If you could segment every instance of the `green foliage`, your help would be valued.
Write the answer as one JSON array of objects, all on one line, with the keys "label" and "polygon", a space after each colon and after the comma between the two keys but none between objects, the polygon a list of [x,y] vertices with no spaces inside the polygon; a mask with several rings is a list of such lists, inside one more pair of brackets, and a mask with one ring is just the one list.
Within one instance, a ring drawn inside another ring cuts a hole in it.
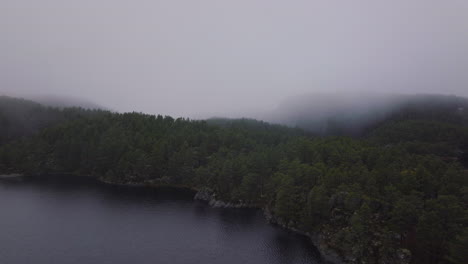
[{"label": "green foliage", "polygon": [[16,140],[22,137],[30,136],[49,126],[58,124],[65,121],[82,117],[83,116],[91,116],[102,115],[106,113],[105,111],[95,110],[87,110],[80,108],[68,108],[62,109],[43,106],[37,103],[31,101],[3,96],[0,96],[0,146],[7,143],[12,140]]},{"label": "green foliage", "polygon": [[[86,111],[79,109],[49,109],[33,104],[16,119],[12,117],[13,111],[0,107],[0,123],[3,129],[0,144],[0,172],[76,174],[96,177],[109,182],[183,185],[195,188],[208,188],[216,193],[218,199],[234,202],[245,202],[268,207],[283,224],[306,231],[327,233],[327,240],[331,246],[363,263],[378,263],[401,247],[411,250],[414,263],[463,263],[466,258],[460,251],[466,244],[466,212],[468,205],[468,176],[463,160],[468,152],[468,131],[463,121],[456,118],[444,123],[439,112],[429,111],[426,117],[422,111],[412,109],[406,116],[414,119],[404,119],[404,112],[370,132],[368,138],[330,137],[313,137],[304,131],[247,119],[236,120],[216,119],[205,121],[192,121],[186,119],[130,113],[121,114],[99,111]],[[42,115],[34,115],[34,111],[50,116],[50,122],[34,121],[29,128],[20,128],[26,113],[32,114],[30,118],[43,120]],[[16,136],[11,133],[18,130],[23,131]],[[16,109],[13,102],[7,109]],[[29,104],[21,101],[15,104]]]},{"label": "green foliage", "polygon": [[449,254],[447,258],[447,260],[454,264],[464,264],[468,263],[468,252],[467,248],[468,242],[468,227],[465,227],[462,232],[463,233],[458,234],[456,238],[449,246]]},{"label": "green foliage", "polygon": [[328,220],[330,212],[329,199],[326,189],[322,185],[318,185],[313,187],[310,191],[308,195],[307,206],[307,215],[308,217],[304,220],[309,221],[305,223],[309,228],[313,230],[317,228]]},{"label": "green foliage", "polygon": [[426,263],[437,263],[441,261],[442,256],[447,256],[448,242],[456,239],[454,239],[463,229],[463,225],[465,221],[466,212],[461,205],[457,197],[449,195],[442,195],[435,199],[429,200],[426,205],[427,209],[421,215],[417,228],[417,235],[421,243],[419,246],[425,253]]}]

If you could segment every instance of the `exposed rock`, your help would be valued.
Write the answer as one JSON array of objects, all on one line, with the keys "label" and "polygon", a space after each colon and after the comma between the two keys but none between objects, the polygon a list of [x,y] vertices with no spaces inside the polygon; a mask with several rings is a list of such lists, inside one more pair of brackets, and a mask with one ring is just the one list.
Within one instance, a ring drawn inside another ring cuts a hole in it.
[{"label": "exposed rock", "polygon": [[196,200],[207,201],[209,205],[215,208],[258,208],[258,205],[241,201],[235,201],[227,202],[220,200],[216,199],[216,195],[211,189],[205,188],[200,190],[195,194],[194,199]]},{"label": "exposed rock", "polygon": [[410,263],[412,254],[411,253],[408,249],[404,249],[400,248],[395,253],[382,259],[381,262],[383,264],[408,264]]},{"label": "exposed rock", "polygon": [[286,223],[280,218],[274,215],[274,214],[267,206],[263,210],[264,215],[268,222],[274,224],[291,231],[309,237],[314,245],[316,246],[320,253],[322,258],[326,263],[343,264],[345,263],[344,259],[335,251],[328,246],[324,238],[324,234],[318,232],[316,233],[312,233],[304,232],[297,228],[291,223]]},{"label": "exposed rock", "polygon": [[397,251],[397,255],[399,263],[403,264],[407,264],[410,263],[412,255],[410,251],[411,250],[405,249],[400,249]]},{"label": "exposed rock", "polygon": [[[276,216],[270,208],[264,206],[263,212],[266,219],[269,223],[277,225],[293,232],[301,234],[310,238],[312,242],[320,252],[322,260],[326,263],[342,264],[347,263],[357,263],[357,259],[349,251],[348,253],[339,251],[340,253],[328,243],[333,235],[333,232],[323,230],[313,233],[304,232],[297,227],[297,223],[291,222],[287,222]],[[242,201],[232,201],[228,202],[216,199],[216,195],[212,189],[205,188],[198,191],[195,195],[194,199],[208,202],[209,205],[215,208],[261,208],[258,205],[246,203]],[[331,213],[334,222],[340,222],[341,220],[346,218],[346,213],[335,207],[345,206],[351,209],[358,207],[363,201],[343,192],[331,198],[330,205],[334,209]],[[378,263],[387,264],[391,264],[395,263],[402,264],[409,264],[411,259],[411,251],[404,249],[398,249],[397,251],[381,259]],[[380,206],[380,204],[376,204],[373,206]]]},{"label": "exposed rock", "polygon": [[205,189],[200,190],[195,194],[194,199],[196,200],[207,201],[209,202],[214,199],[214,192],[207,188],[203,188]]}]

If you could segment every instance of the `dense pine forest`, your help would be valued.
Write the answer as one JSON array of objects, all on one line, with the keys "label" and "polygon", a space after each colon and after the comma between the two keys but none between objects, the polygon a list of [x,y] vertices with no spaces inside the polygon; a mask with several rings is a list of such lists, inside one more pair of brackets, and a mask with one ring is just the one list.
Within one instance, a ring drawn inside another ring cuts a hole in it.
[{"label": "dense pine forest", "polygon": [[193,120],[135,113],[123,113],[75,108],[62,109],[46,107],[29,101],[5,97],[0,97],[0,174],[21,173],[29,175],[70,174],[95,177],[105,182],[184,186],[199,190],[209,190],[220,200],[235,203],[246,203],[269,210],[282,225],[312,234],[320,234],[323,242],[350,263],[397,263],[410,258],[412,263],[468,263],[468,113],[468,99],[456,97],[435,96],[406,102],[390,114],[360,129],[358,134],[339,136],[318,135],[303,129],[270,124],[250,119],[229,120],[225,119]]}]

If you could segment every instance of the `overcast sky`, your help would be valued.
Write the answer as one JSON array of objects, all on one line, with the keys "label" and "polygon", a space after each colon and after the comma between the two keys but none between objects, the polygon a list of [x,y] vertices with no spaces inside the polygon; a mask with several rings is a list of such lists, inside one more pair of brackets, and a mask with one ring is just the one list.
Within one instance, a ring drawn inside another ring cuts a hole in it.
[{"label": "overcast sky", "polygon": [[272,109],[280,102],[290,96],[318,92],[350,92],[363,91],[440,93],[468,95],[468,0],[355,0],[351,1],[317,0],[128,0],[0,0],[0,94],[27,96],[50,95],[81,98],[120,111],[137,111],[194,117],[251,115]]}]

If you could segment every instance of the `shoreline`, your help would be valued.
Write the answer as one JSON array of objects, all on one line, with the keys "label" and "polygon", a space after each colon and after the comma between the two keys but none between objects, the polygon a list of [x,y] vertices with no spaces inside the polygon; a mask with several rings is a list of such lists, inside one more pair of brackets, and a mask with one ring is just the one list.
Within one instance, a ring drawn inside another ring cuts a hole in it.
[{"label": "shoreline", "polygon": [[264,218],[266,219],[269,224],[273,225],[286,230],[309,238],[312,243],[317,249],[320,253],[320,256],[324,263],[340,264],[344,264],[345,262],[344,258],[339,255],[336,251],[330,248],[325,244],[322,236],[320,233],[312,234],[293,227],[287,225],[280,219],[275,216],[268,207],[257,204],[248,203],[240,202],[241,203],[226,202],[216,199],[216,194],[208,188],[204,188],[206,189],[199,190],[194,197],[194,200],[198,200],[207,202],[210,207],[217,208],[235,208],[233,209],[252,208],[262,210]]},{"label": "shoreline", "polygon": [[[184,185],[179,185],[151,182],[115,182],[103,178],[84,175],[68,174],[74,177],[82,177],[91,178],[102,184],[127,187],[142,187],[153,188],[168,187],[176,189],[183,189],[192,191],[194,193],[193,200],[206,202],[210,207],[217,208],[246,209],[257,209],[261,210],[266,221],[270,224],[294,233],[307,237],[318,250],[321,258],[324,263],[335,264],[342,264],[346,263],[345,259],[342,257],[335,251],[327,246],[324,242],[322,235],[319,233],[312,234],[287,225],[273,214],[269,208],[258,203],[250,203],[241,201],[233,202],[224,202],[226,201],[216,199],[216,195],[214,191],[206,187],[200,188]],[[10,179],[30,176],[35,177],[34,175],[16,174],[0,174],[0,179]]]},{"label": "shoreline", "polygon": [[208,187],[197,188],[185,185],[177,185],[151,182],[141,183],[134,182],[120,183],[113,182],[102,178],[97,178],[98,181],[104,184],[132,187],[147,187],[151,188],[168,187],[179,189],[187,189],[193,191],[195,194],[192,200],[196,200],[206,202],[210,207],[217,208],[246,209],[257,209],[261,210],[266,221],[270,224],[294,233],[307,237],[318,250],[321,258],[324,263],[335,264],[342,264],[346,263],[345,259],[339,255],[336,251],[326,245],[322,234],[318,233],[312,234],[287,225],[273,214],[269,208],[257,203],[250,203],[241,201],[235,202],[227,202],[222,200],[216,199],[216,193]]}]

